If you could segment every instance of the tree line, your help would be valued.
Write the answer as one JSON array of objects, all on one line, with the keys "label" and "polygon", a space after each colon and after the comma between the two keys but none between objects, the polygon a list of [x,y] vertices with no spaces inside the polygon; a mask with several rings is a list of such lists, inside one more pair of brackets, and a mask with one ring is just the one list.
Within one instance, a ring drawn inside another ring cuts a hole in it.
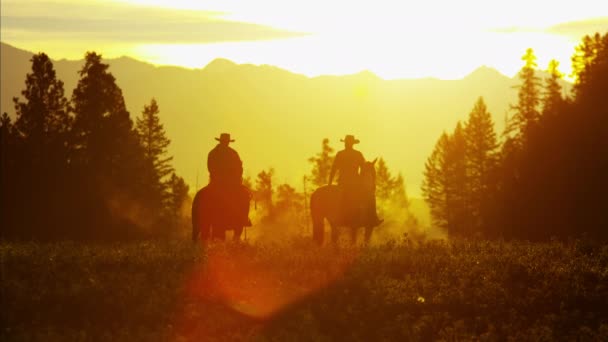
[{"label": "tree line", "polygon": [[[264,229],[272,229],[273,224],[278,229],[290,234],[310,235],[310,214],[308,210],[308,203],[311,193],[318,188],[328,184],[329,176],[336,152],[332,146],[329,139],[325,138],[321,142],[321,148],[319,152],[307,159],[312,168],[302,179],[302,190],[298,191],[294,186],[287,183],[277,185],[274,181],[274,168],[260,171],[255,179],[245,178],[244,183],[252,192],[258,219],[264,225]],[[416,217],[410,211],[410,202],[406,190],[404,177],[400,174],[393,175],[390,171],[386,162],[383,158],[379,158],[376,164],[376,196],[379,216],[384,219],[385,223],[404,232],[419,229],[419,223]],[[267,232],[274,235],[281,233],[274,231]]]},{"label": "tree line", "polygon": [[572,57],[573,90],[571,95],[564,95],[559,82],[563,77],[557,61],[552,60],[545,71],[548,76],[543,79],[539,75],[534,50],[528,49],[522,58],[524,64],[519,72],[518,101],[513,105],[503,135],[498,138],[489,112],[482,97],[478,99],[465,122],[459,122],[451,133],[443,132],[426,162],[422,190],[431,211],[434,224],[445,229],[450,236],[540,240],[586,236],[602,239],[608,238],[608,96],[608,34],[597,34],[583,38]]},{"label": "tree line", "polygon": [[33,55],[31,72],[27,74],[21,97],[13,99],[16,113],[14,123],[6,112],[0,117],[2,184],[2,234],[10,238],[35,239],[108,239],[165,236],[173,234],[181,222],[181,208],[188,195],[188,187],[182,178],[176,175],[167,152],[170,142],[159,119],[159,105],[153,97],[134,122],[126,108],[122,92],[101,56],[93,52],[88,52],[79,74],[79,81],[70,99],[66,98],[63,82],[57,78],[52,62],[45,53]]}]

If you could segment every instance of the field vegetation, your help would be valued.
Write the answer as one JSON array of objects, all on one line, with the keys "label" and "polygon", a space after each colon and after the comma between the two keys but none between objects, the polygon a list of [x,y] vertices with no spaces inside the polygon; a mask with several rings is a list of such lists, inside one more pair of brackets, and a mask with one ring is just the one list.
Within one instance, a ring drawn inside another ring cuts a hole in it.
[{"label": "field vegetation", "polygon": [[407,237],[369,247],[317,247],[304,237],[281,243],[217,243],[206,246],[178,241],[138,242],[109,244],[51,243],[4,243],[0,245],[2,264],[2,339],[6,341],[151,340],[185,341],[194,340],[291,340],[499,340],[608,340],[608,246],[585,240],[540,243],[454,240],[414,241]]}]

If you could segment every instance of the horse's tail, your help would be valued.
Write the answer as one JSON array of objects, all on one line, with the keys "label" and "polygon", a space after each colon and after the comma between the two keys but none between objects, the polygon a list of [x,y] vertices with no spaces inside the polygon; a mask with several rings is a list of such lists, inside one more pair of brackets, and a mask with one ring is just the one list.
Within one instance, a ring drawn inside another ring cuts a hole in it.
[{"label": "horse's tail", "polygon": [[311,194],[310,201],[310,210],[313,227],[313,239],[317,244],[322,245],[324,238],[324,217],[322,200],[323,200],[321,189],[317,189]]}]

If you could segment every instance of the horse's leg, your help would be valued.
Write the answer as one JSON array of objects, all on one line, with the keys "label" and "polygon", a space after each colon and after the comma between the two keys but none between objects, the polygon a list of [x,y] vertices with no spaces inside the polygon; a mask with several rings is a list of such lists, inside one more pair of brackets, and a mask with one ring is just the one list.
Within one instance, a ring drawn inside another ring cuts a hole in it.
[{"label": "horse's leg", "polygon": [[338,226],[330,223],[331,231],[331,236],[332,244],[337,246],[338,245],[340,229]]},{"label": "horse's leg", "polygon": [[313,241],[314,241],[319,245],[323,245],[324,239],[324,220],[323,215],[322,215],[315,210],[311,210],[312,215],[313,227]]},{"label": "horse's leg", "polygon": [[233,240],[234,242],[238,242],[241,240],[241,236],[243,231],[243,227],[242,226],[238,226],[233,229],[234,234],[233,235]]},{"label": "horse's leg", "polygon": [[364,241],[365,245],[368,245],[371,239],[371,237],[374,227],[372,226],[366,226],[365,229],[365,237]]}]

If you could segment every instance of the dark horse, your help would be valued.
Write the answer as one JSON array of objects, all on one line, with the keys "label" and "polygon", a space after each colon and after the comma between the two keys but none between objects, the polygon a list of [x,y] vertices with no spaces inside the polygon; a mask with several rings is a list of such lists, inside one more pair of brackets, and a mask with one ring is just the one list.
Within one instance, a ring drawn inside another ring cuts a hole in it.
[{"label": "dark horse", "polygon": [[194,242],[200,237],[203,241],[207,241],[211,239],[216,239],[224,241],[226,236],[226,231],[230,230],[234,230],[233,240],[239,242],[244,226],[251,224],[246,224],[251,197],[249,189],[243,186],[229,190],[219,188],[216,186],[208,185],[197,192],[194,198],[192,206],[192,238]]},{"label": "dark horse", "polygon": [[376,159],[372,162],[366,162],[362,168],[360,178],[360,190],[354,201],[360,204],[357,210],[354,214],[357,217],[346,217],[343,202],[344,196],[339,186],[333,185],[327,185],[319,188],[312,193],[310,201],[310,207],[313,224],[313,240],[322,246],[324,239],[324,219],[328,219],[331,229],[332,243],[337,243],[339,235],[338,227],[345,227],[350,228],[351,240],[353,244],[356,242],[356,235],[358,228],[365,227],[365,244],[369,243],[373,229],[377,224],[372,223],[375,216],[375,165]]}]

